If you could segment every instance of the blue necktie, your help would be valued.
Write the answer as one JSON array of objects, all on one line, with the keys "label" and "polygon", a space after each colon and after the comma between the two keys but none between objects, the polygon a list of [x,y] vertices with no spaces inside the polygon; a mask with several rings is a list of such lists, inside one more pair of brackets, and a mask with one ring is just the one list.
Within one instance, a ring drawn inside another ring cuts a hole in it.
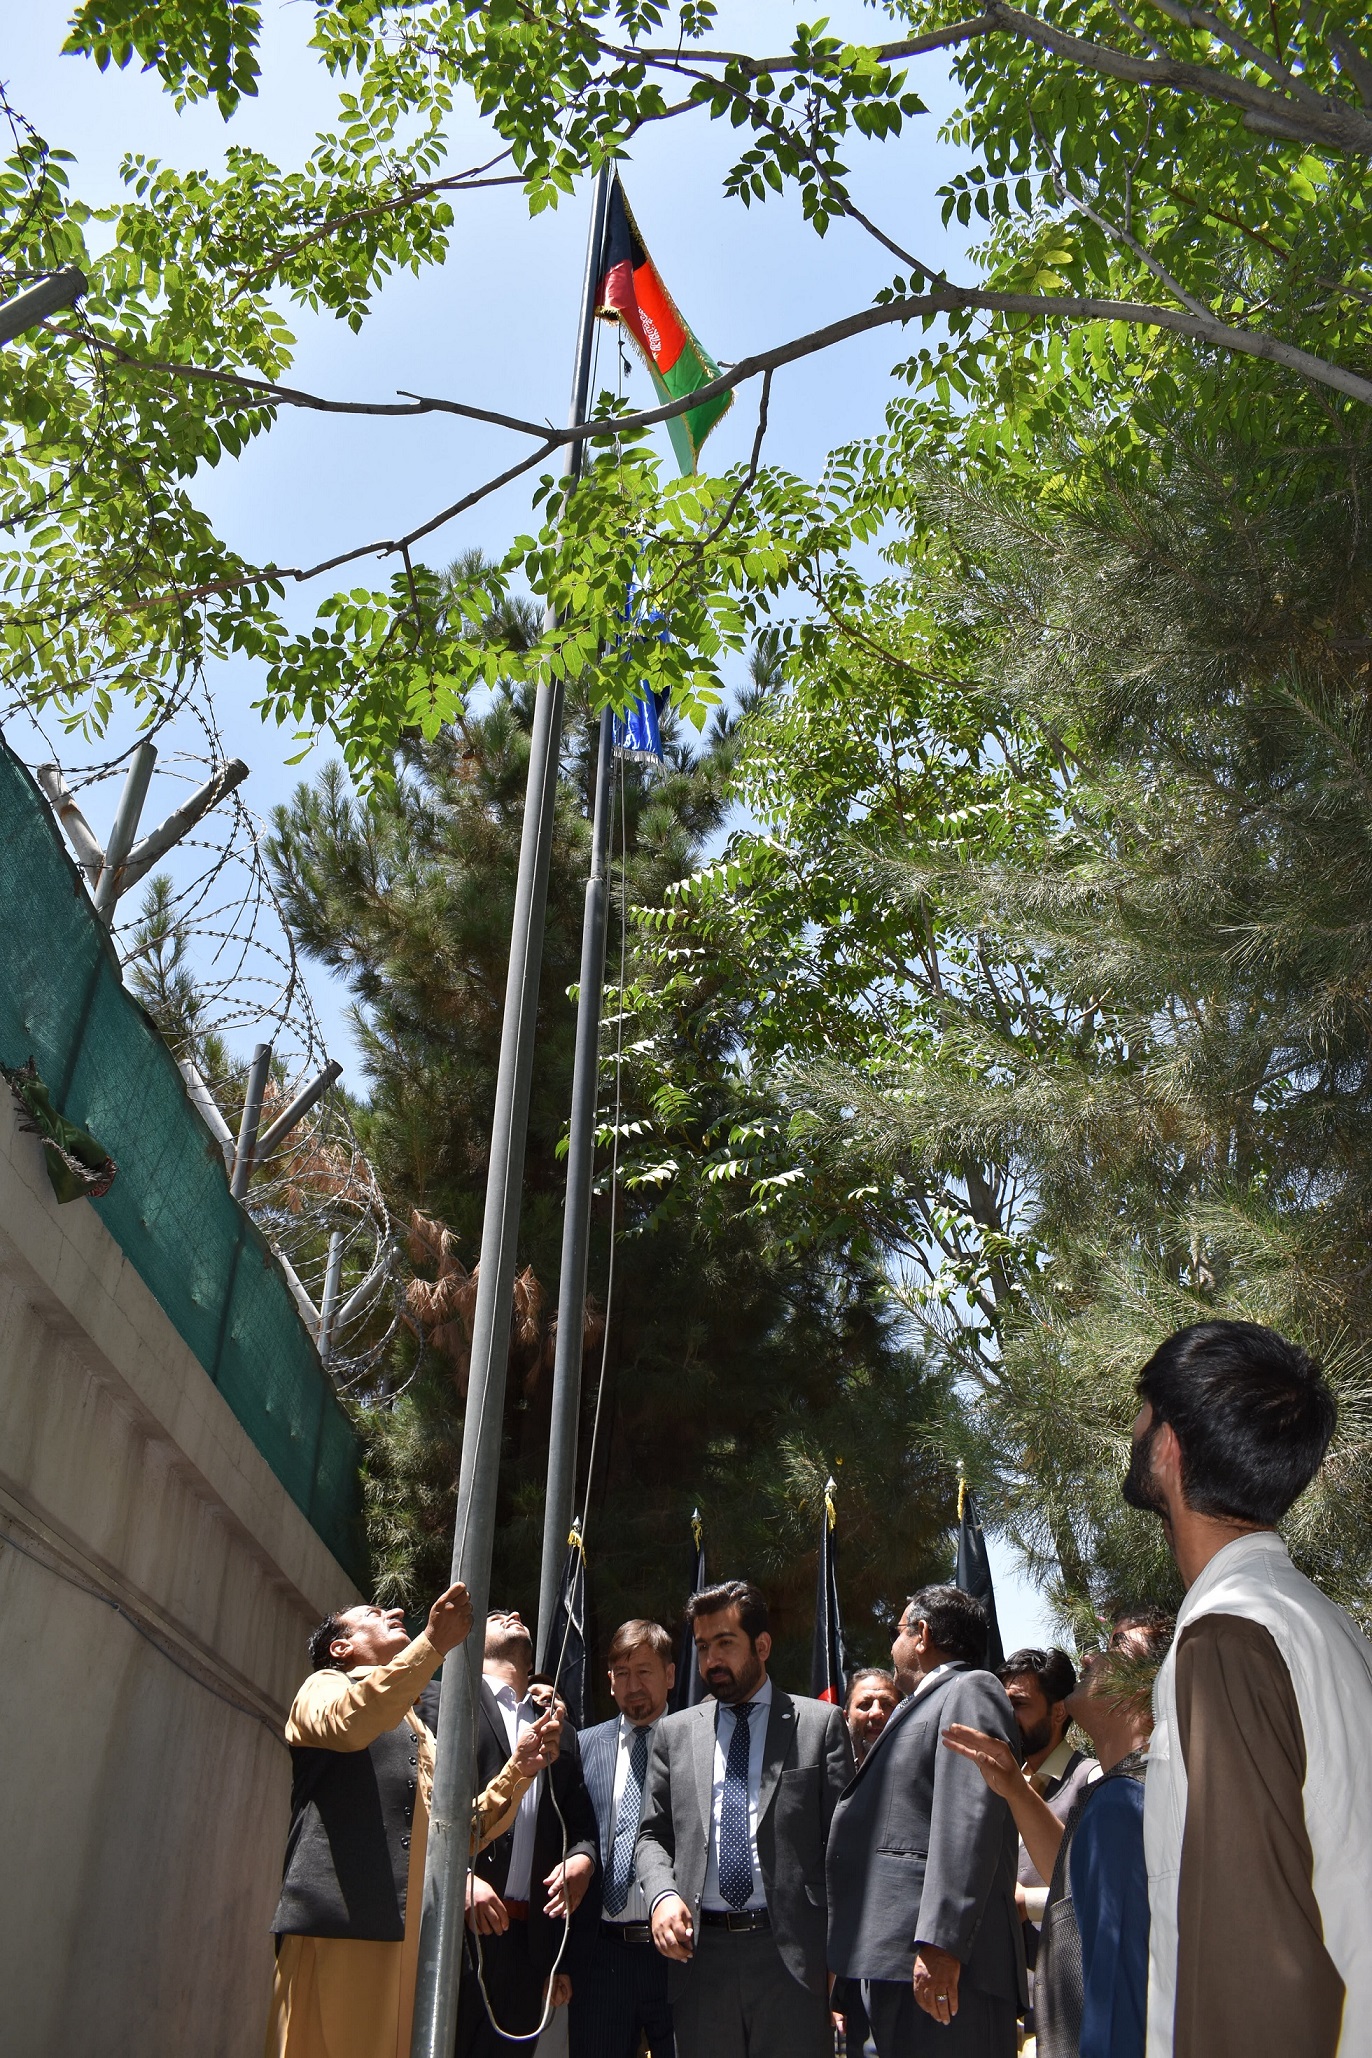
[{"label": "blue necktie", "polygon": [[648,1753],[649,1727],[635,1728],[630,1751],[628,1772],[616,1815],[616,1824],[609,1876],[604,1897],[604,1909],[610,1915],[620,1915],[626,1905],[634,1873],[634,1853],[639,1824]]},{"label": "blue necktie", "polygon": [[749,1807],[750,1718],[756,1703],[746,1702],[733,1707],[734,1727],[727,1756],[721,1808],[718,1865],[719,1890],[723,1899],[734,1909],[743,1909],[753,1891]]}]

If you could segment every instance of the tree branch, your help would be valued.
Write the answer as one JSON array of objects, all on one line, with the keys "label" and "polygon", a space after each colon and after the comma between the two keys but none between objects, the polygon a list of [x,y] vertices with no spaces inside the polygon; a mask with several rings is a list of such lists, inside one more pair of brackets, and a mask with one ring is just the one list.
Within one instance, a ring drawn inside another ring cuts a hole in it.
[{"label": "tree branch", "polygon": [[[168,599],[190,600],[255,584],[288,579],[301,583],[364,557],[399,554],[560,449],[576,442],[621,437],[625,432],[660,425],[731,391],[751,379],[879,328],[947,314],[981,312],[1045,319],[1118,321],[1158,329],[1279,366],[1364,404],[1372,406],[1372,381],[1272,336],[1236,328],[1209,315],[1140,303],[1087,296],[1006,293],[943,284],[936,290],[872,306],[787,342],[739,360],[713,380],[669,403],[625,416],[601,417],[560,429],[548,429],[450,401],[420,399],[404,409],[393,404],[327,403],[306,395],[300,404],[360,414],[385,414],[436,411],[488,419],[544,438],[535,453],[478,487],[403,537],[363,545],[307,568],[265,567],[179,593],[168,592],[140,604],[157,605]],[[169,371],[190,375],[200,368],[169,365]],[[275,389],[288,398],[291,389]]]},{"label": "tree branch", "polygon": [[[1285,93],[1214,67],[1167,57],[1137,58],[1113,46],[1065,32],[1040,17],[1006,5],[1004,0],[992,0],[981,15],[941,30],[870,48],[875,61],[887,65],[994,33],[1006,33],[1032,43],[1087,70],[1142,86],[1154,86],[1242,108],[1246,125],[1254,130],[1361,156],[1372,154],[1372,111],[1314,90],[1292,77]],[[735,52],[692,49],[688,63],[738,65],[751,76],[799,71],[805,62],[792,53],[762,59]],[[687,66],[681,50],[633,50],[604,43],[599,48],[618,60],[684,72]],[[1162,10],[1190,27],[1202,26],[1232,47],[1236,37],[1206,11],[1171,7]],[[1258,68],[1274,76],[1264,56]]]}]

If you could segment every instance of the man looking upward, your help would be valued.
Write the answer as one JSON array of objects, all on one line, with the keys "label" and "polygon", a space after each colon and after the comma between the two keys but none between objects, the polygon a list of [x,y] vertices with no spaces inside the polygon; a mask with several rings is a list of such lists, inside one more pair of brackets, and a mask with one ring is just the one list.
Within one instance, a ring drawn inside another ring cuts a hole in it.
[{"label": "man looking upward", "polygon": [[600,1923],[577,1974],[569,2018],[570,2058],[636,2058],[643,2036],[652,2058],[675,2058],[671,2014],[667,1991],[667,1962],[653,1946],[648,1906],[633,1863],[645,1796],[649,1754],[675,1679],[671,1638],[659,1623],[635,1618],[619,1627],[609,1646],[609,1684],[619,1715],[580,1734],[584,1775],[599,1827],[602,1886]]},{"label": "man looking upward", "polygon": [[[468,1888],[468,1955],[460,1992],[457,2048],[461,2058],[527,2051],[528,2046],[513,2040],[537,2030],[546,1999],[561,2006],[572,1994],[566,1949],[567,1924],[591,1882],[596,1867],[596,1823],[583,1780],[576,1733],[564,1723],[555,1760],[524,1795],[514,1821],[479,1857]],[[478,1778],[484,1781],[544,1711],[530,1692],[533,1655],[531,1636],[518,1611],[501,1609],[487,1616],[477,1727]],[[476,1974],[479,1967],[489,2008]]]},{"label": "man looking upward", "polygon": [[1156,1681],[1156,1724],[1144,1813],[1151,1913],[1147,2048],[1151,2058],[1341,2057],[1368,2051],[1372,2016],[1372,1790],[1367,1761],[1372,1725],[1372,1649],[1350,1618],[1295,1568],[1276,1528],[1319,1469],[1335,1427],[1336,1405],[1318,1364],[1275,1331],[1246,1322],[1212,1321],[1186,1327],[1166,1340],[1143,1368],[1124,1498],[1160,1517],[1185,1589],[1174,1645]]},{"label": "man looking upward", "polygon": [[[285,1731],[293,1765],[290,1826],[280,1901],[272,1924],[278,1947],[266,2049],[269,2058],[408,2058],[416,1979],[420,1904],[434,1761],[434,1735],[415,1708],[446,1655],[467,1637],[473,1615],[465,1588],[458,1583],[437,1599],[419,1636],[410,1640],[401,1610],[362,1605],[328,1616],[308,1639],[313,1668],[296,1695]],[[512,1817],[514,1805],[555,1745],[544,1724],[527,1730],[517,1750],[490,1767],[477,1806],[474,1839],[489,1837]]]},{"label": "man looking upward", "polygon": [[833,2040],[826,2001],[824,1853],[830,1820],[854,1764],[847,1729],[838,1708],[776,1690],[766,1672],[771,1645],[766,1604],[756,1586],[732,1580],[694,1595],[688,1609],[700,1671],[714,1699],[661,1719],[651,1756],[636,1860],[657,1947],[671,1962],[669,1984],[679,2058],[829,2058]]}]

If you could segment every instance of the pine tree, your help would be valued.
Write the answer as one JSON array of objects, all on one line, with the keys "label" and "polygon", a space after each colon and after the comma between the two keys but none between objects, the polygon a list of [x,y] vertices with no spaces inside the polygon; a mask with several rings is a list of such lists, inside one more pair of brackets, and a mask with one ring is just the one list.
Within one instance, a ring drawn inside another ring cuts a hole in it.
[{"label": "pine tree", "polygon": [[[891,504],[907,525],[889,577],[795,650],[782,693],[755,714],[740,757],[740,790],[757,819],[682,900],[663,942],[664,972],[678,944],[723,991],[749,992],[748,1064],[730,1075],[744,1177],[799,1241],[842,1213],[887,1253],[910,1310],[965,1403],[955,1445],[983,1486],[989,1515],[1025,1548],[1066,1617],[1087,1628],[1112,1601],[1177,1598],[1158,1525],[1120,1503],[1137,1371],[1165,1333],[1216,1312],[1274,1322],[1321,1356],[1340,1395],[1341,1429],[1324,1470],[1287,1525],[1300,1562],[1363,1615],[1372,1560],[1367,1239],[1372,1204],[1368,909],[1372,902],[1367,691],[1372,645],[1367,436],[1355,424],[1274,456],[1270,436],[1220,437],[1203,418],[1159,420],[1141,404],[1125,437],[1082,432],[1016,472],[894,444]],[[722,1173],[719,1147],[698,1152],[689,1178]],[[760,1118],[769,1094],[788,1119]]]},{"label": "pine tree", "polygon": [[[587,1481],[600,1352],[586,1354],[578,1500],[586,1508],[592,1603],[605,1632],[630,1613],[678,1614],[691,1506],[705,1510],[712,1568],[759,1578],[775,1604],[783,1676],[805,1685],[819,1508],[828,1469],[842,1467],[845,1599],[857,1648],[881,1656],[889,1618],[915,1580],[948,1569],[952,1484],[929,1429],[947,1408],[946,1380],[898,1336],[869,1257],[840,1233],[800,1254],[726,1195],[664,1205],[651,1183],[622,1184],[616,1198],[615,1272],[594,1480]],[[335,767],[301,790],[274,821],[273,858],[297,940],[349,982],[371,1096],[357,1124],[397,1210],[415,1209],[450,1232],[450,1267],[470,1268],[477,1253],[531,709],[520,695],[498,690],[457,729],[404,745],[392,783],[358,799]],[[543,1346],[522,1358],[508,1387],[494,1591],[533,1607],[540,1545],[551,1361],[546,1319],[556,1302],[574,1011],[567,990],[577,976],[594,723],[573,699],[557,802],[519,1257],[542,1289]],[[609,1132],[616,1118],[614,1053],[621,940],[630,982],[642,971],[641,909],[661,906],[721,829],[736,743],[734,723],[720,717],[696,749],[668,722],[666,766],[620,770],[590,1287],[603,1310],[610,1252]],[[383,1593],[412,1604],[446,1577],[464,1400],[462,1365],[417,1338],[360,1415],[369,1448],[367,1491],[373,1557]],[[678,990],[670,1023],[678,1066],[720,1065],[738,1038],[738,1017],[719,996],[689,985]],[[627,1146],[643,1126],[653,1082],[627,1061],[617,1125]]]}]

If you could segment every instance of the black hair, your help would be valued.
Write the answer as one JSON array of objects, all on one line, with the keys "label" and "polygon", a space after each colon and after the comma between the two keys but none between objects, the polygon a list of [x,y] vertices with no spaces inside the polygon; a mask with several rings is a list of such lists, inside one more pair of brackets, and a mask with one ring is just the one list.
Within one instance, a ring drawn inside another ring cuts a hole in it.
[{"label": "black hair", "polygon": [[996,1676],[1003,1685],[1016,1677],[1031,1676],[1035,1678],[1049,1705],[1064,1702],[1075,1690],[1078,1683],[1076,1670],[1068,1654],[1059,1647],[1048,1648],[1027,1647],[1011,1654],[996,1670]]},{"label": "black hair", "polygon": [[687,1602],[686,1617],[692,1628],[699,1617],[718,1614],[732,1608],[738,1608],[741,1628],[754,1646],[758,1637],[769,1630],[769,1615],[765,1598],[757,1587],[745,1580],[730,1580],[694,1593]]},{"label": "black hair", "polygon": [[931,1585],[917,1591],[906,1603],[905,1616],[926,1624],[933,1646],[948,1657],[979,1668],[985,1664],[988,1640],[988,1612],[983,1602],[957,1587],[948,1585]]},{"label": "black hair", "polygon": [[335,1612],[324,1619],[311,1631],[308,1640],[308,1652],[313,1670],[338,1669],[338,1664],[330,1649],[332,1642],[347,1634],[342,1612]]},{"label": "black hair", "polygon": [[1188,1507],[1198,1514],[1270,1525],[1280,1521],[1317,1472],[1336,1426],[1337,1407],[1320,1366],[1302,1349],[1266,1326],[1218,1319],[1188,1326],[1174,1333],[1157,1350],[1138,1376],[1137,1391],[1151,1406],[1155,1422],[1171,1424],[1180,1447],[1182,1492]]}]

